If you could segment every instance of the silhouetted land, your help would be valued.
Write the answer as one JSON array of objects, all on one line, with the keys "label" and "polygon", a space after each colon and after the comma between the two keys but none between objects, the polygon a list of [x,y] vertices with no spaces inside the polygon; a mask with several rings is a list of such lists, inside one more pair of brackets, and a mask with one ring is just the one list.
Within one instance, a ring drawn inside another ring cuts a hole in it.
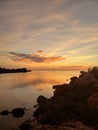
[{"label": "silhouetted land", "polygon": [[28,70],[25,68],[12,69],[1,68],[0,66],[0,74],[5,73],[19,73],[23,72],[21,73],[30,72],[32,70]]}]

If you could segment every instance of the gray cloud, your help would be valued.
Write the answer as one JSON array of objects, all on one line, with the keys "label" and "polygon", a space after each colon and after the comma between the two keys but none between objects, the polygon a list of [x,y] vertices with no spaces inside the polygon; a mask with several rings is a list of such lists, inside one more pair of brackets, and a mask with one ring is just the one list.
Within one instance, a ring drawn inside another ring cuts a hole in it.
[{"label": "gray cloud", "polygon": [[22,60],[26,61],[24,60],[29,60],[29,61],[38,63],[47,62],[47,63],[57,61],[63,60],[66,59],[61,56],[53,56],[49,57],[42,55],[39,54],[44,52],[41,50],[36,51],[40,53],[35,53],[31,55],[31,54],[18,53],[14,52],[9,52],[7,56],[13,60],[18,61],[24,61]]}]

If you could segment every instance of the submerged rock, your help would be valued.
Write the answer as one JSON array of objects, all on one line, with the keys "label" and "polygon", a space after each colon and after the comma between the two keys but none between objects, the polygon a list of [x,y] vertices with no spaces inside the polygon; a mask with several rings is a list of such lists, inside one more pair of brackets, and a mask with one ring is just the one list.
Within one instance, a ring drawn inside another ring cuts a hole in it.
[{"label": "submerged rock", "polygon": [[25,108],[14,108],[10,113],[8,110],[4,110],[0,112],[1,115],[6,116],[9,114],[12,114],[13,117],[18,118],[22,117],[25,113],[25,111],[29,110]]},{"label": "submerged rock", "polygon": [[13,116],[14,117],[18,118],[22,117],[25,113],[25,112],[24,108],[16,108],[12,110],[11,113]]},{"label": "submerged rock", "polygon": [[9,114],[9,111],[8,110],[4,110],[0,112],[0,114],[5,116]]}]

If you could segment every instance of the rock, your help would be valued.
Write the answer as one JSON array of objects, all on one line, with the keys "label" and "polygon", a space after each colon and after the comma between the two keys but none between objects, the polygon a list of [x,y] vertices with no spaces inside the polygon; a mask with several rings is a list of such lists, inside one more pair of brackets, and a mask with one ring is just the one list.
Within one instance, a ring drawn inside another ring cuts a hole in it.
[{"label": "rock", "polygon": [[78,77],[72,77],[70,83],[68,84],[57,85],[53,86],[54,91],[54,95],[49,99],[48,99],[43,96],[39,96],[37,100],[38,104],[38,106],[34,113],[34,117],[42,124],[56,125],[60,125],[63,122],[74,121],[78,121],[78,120],[89,126],[95,127],[96,126],[97,128],[98,120],[98,83],[97,72],[95,68],[93,71],[91,70],[87,72],[82,71],[80,76]]},{"label": "rock", "polygon": [[90,72],[91,74],[92,72],[97,80],[98,78],[98,67],[93,67],[91,71]]},{"label": "rock", "polygon": [[74,82],[75,80],[76,82],[77,77],[75,76],[69,79]]},{"label": "rock", "polygon": [[36,108],[39,106],[37,105],[32,106],[35,108]]},{"label": "rock", "polygon": [[39,104],[42,104],[46,102],[48,100],[43,96],[39,96],[37,100],[38,105]]},{"label": "rock", "polygon": [[98,127],[97,123],[98,125],[98,92],[97,92],[93,94],[88,98],[88,104],[91,110],[92,118],[92,122],[91,122],[93,125]]},{"label": "rock", "polygon": [[20,130],[20,128],[12,128],[14,129],[10,129],[13,130]]},{"label": "rock", "polygon": [[61,129],[68,130],[94,130],[94,129],[86,126],[81,122],[68,122],[66,123],[62,123],[59,127],[59,129],[63,130]]},{"label": "rock", "polygon": [[2,110],[4,111],[0,112],[0,114],[5,116],[9,114],[9,111],[7,110]]},{"label": "rock", "polygon": [[19,128],[21,129],[19,130],[31,130],[32,127],[33,129],[33,125],[31,125],[29,121],[26,121],[22,124],[21,124]]},{"label": "rock", "polygon": [[31,122],[25,121],[21,126],[20,124],[20,128],[19,126],[20,130],[94,130],[94,128],[86,126],[81,122],[77,121],[79,122],[63,122],[62,124],[58,125],[42,125],[35,121],[29,121]]},{"label": "rock", "polygon": [[18,118],[22,117],[25,113],[25,112],[23,108],[16,108],[12,110],[11,113],[13,116],[14,117]]},{"label": "rock", "polygon": [[94,127],[94,130],[98,130],[98,125],[97,123]]},{"label": "rock", "polygon": [[84,71],[80,71],[81,76],[82,75],[86,75],[88,73]]},{"label": "rock", "polygon": [[90,106],[93,110],[98,111],[98,92],[97,92],[93,94],[88,98],[88,102]]}]

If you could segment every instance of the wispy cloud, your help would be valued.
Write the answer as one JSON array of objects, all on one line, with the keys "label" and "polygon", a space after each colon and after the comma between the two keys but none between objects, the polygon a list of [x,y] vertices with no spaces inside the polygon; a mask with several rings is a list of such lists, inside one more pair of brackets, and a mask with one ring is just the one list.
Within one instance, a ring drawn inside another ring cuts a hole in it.
[{"label": "wispy cloud", "polygon": [[[63,61],[63,57],[67,57],[74,61],[74,64],[77,63],[76,57],[81,57],[85,55],[85,57],[92,57],[91,55],[97,55],[98,53],[98,45],[97,47],[98,39],[98,1],[96,0],[18,0],[20,1],[14,0],[0,0],[0,53],[6,52],[10,52],[9,57],[15,61],[26,61],[38,63],[43,63],[47,62],[49,63],[55,61]],[[45,50],[50,51],[48,55],[41,51],[31,54],[31,53],[36,50]],[[82,64],[83,60],[78,62],[79,65]],[[87,58],[86,60],[90,63],[91,61]],[[62,64],[69,64],[68,60],[67,63],[65,62]],[[96,62],[97,61],[95,56],[94,58]],[[21,53],[16,53],[19,52]],[[71,60],[70,63],[71,65]]]},{"label": "wispy cloud", "polygon": [[29,54],[19,53],[13,52],[9,52],[7,56],[13,60],[18,61],[27,61],[27,60],[31,62],[41,63],[45,62],[46,63],[55,62],[56,61],[65,60],[65,58],[61,56],[53,56],[49,57],[41,54],[44,52],[42,50],[38,50],[37,53]]}]

